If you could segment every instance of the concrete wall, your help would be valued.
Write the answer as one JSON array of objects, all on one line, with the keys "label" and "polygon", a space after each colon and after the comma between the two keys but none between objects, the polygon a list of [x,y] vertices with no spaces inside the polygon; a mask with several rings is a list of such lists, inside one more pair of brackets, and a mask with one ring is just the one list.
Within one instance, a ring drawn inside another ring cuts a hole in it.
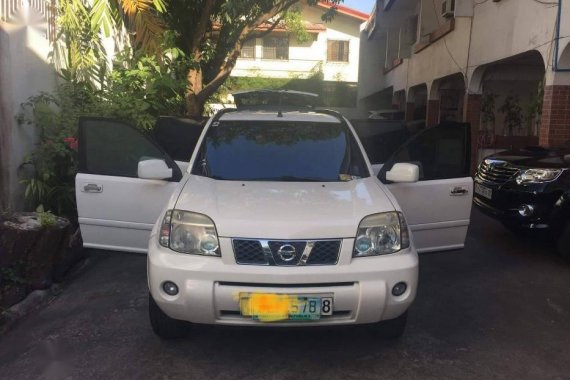
[{"label": "concrete wall", "polygon": [[[470,66],[476,66],[492,62],[531,50],[538,49],[546,55],[551,48],[551,41],[553,40],[557,14],[557,7],[550,6],[533,1],[522,1],[504,0],[498,3],[492,2],[487,2],[474,7],[473,30],[471,43]],[[570,3],[566,1],[567,5],[563,8],[564,12],[563,21],[564,29],[570,30],[568,23],[570,19]]]},{"label": "concrete wall", "polygon": [[[361,21],[342,14],[337,14],[332,22],[324,24],[326,31],[318,34],[315,40],[302,44],[296,41],[294,37],[290,35],[289,60],[270,60],[262,59],[262,40],[258,38],[256,42],[256,59],[239,59],[233,71],[231,76],[257,76],[273,78],[305,78],[310,75],[311,71],[322,65],[325,81],[332,81],[357,82],[360,53],[360,29]],[[334,40],[349,41],[349,62],[327,62],[327,40]],[[321,16],[324,12],[322,8],[302,6],[303,19],[312,23],[322,23]]]},{"label": "concrete wall", "polygon": [[370,40],[368,37],[368,32],[363,30],[361,35],[360,42],[359,78],[358,83],[358,98],[363,99],[373,94],[386,87],[386,82],[383,73],[386,55],[386,37],[376,33]]},{"label": "concrete wall", "polygon": [[18,169],[25,157],[32,151],[36,138],[36,131],[34,126],[23,125],[19,126],[15,119],[20,110],[20,105],[30,97],[41,91],[53,91],[56,80],[56,75],[52,68],[47,62],[47,56],[49,52],[49,43],[45,36],[42,28],[30,28],[25,25],[0,22],[0,151],[0,208],[17,210],[23,208],[23,189],[19,184]]},{"label": "concrete wall", "polygon": [[[454,30],[425,49],[412,55],[409,61],[408,71],[400,70],[386,74],[386,79],[376,79],[371,83],[365,80],[363,94],[372,94],[371,84],[377,84],[376,91],[393,86],[395,90],[411,87],[423,82],[429,82],[454,73],[464,73],[467,69],[469,78],[479,66],[494,62],[532,50],[539,50],[549,66],[554,48],[553,40],[555,33],[557,7],[533,1],[504,0],[499,2],[486,1],[475,4],[472,0],[457,0],[457,10]],[[419,23],[420,35],[426,36],[445,21],[435,10],[439,11],[442,0],[435,0],[435,9],[432,0],[396,0],[405,3],[421,5]],[[560,53],[565,63],[564,54],[568,54],[568,63],[570,63],[570,50],[564,51],[570,39],[570,2],[563,3]],[[362,41],[362,46],[366,46],[369,51],[376,42],[376,49],[386,51],[386,47],[378,40]],[[362,60],[366,60],[377,55],[368,51],[362,55]],[[407,76],[404,87],[398,76]],[[386,20],[390,19],[390,10],[384,16]],[[411,16],[419,11],[410,11],[407,16]],[[389,29],[394,26],[390,20]],[[368,64],[362,62],[363,68]],[[406,26],[400,22],[401,28]]]}]

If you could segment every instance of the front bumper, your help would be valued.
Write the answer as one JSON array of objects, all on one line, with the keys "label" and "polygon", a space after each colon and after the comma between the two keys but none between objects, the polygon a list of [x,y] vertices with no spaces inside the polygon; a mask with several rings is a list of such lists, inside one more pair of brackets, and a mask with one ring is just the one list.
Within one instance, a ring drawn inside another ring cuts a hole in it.
[{"label": "front bumper", "polygon": [[[503,222],[530,228],[538,227],[543,228],[550,226],[552,219],[552,213],[555,204],[560,195],[558,192],[522,191],[518,190],[476,181],[475,182],[492,189],[492,199],[486,198],[478,194],[474,195],[473,200],[474,204],[483,212],[488,215]],[[519,212],[520,207],[524,205],[530,205],[534,208],[534,212],[530,215],[523,216]]]},{"label": "front bumper", "polygon": [[[148,259],[148,284],[152,296],[162,310],[171,318],[205,324],[283,326],[333,325],[340,324],[367,324],[395,318],[404,313],[415,299],[418,279],[418,257],[415,250],[411,248],[392,255],[352,259],[353,239],[344,239],[338,265],[325,266],[285,267],[236,265],[230,239],[220,237],[221,258],[180,254],[160,246],[151,238]],[[241,316],[239,310],[239,294],[256,292],[298,295],[332,296],[334,300],[333,315],[309,322],[274,322],[269,324]],[[163,281],[172,281],[178,285],[179,293],[175,296],[166,295],[162,288]],[[402,296],[396,297],[391,294],[392,286],[403,281],[409,286]]]}]

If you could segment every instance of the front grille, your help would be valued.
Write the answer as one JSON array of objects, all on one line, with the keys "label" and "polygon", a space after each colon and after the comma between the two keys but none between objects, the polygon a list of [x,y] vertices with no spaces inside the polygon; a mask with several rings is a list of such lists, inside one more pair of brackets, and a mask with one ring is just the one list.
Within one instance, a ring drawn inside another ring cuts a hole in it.
[{"label": "front grille", "polygon": [[308,265],[320,265],[335,264],[338,260],[338,253],[340,250],[341,243],[338,239],[333,241],[320,241],[316,243],[307,262]]},{"label": "front grille", "polygon": [[482,162],[479,167],[476,176],[480,179],[484,181],[493,183],[498,184],[504,184],[510,180],[519,173],[519,169],[511,166],[507,162],[495,160],[491,160],[487,159]]},{"label": "front grille", "polygon": [[260,242],[255,240],[234,240],[233,243],[236,260],[238,264],[253,265],[267,265],[267,260],[264,253]]},{"label": "front grille", "polygon": [[267,240],[233,239],[233,246],[236,262],[241,265],[261,265],[284,266],[325,265],[335,265],[338,261],[341,245],[341,240],[327,240],[307,241],[301,240],[289,241]]}]

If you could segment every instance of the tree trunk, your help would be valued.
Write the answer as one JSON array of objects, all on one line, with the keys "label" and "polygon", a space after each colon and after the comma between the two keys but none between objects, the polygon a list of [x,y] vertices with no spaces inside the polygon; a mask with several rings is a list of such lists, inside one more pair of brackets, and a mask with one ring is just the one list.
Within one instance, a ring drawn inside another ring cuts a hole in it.
[{"label": "tree trunk", "polygon": [[205,101],[201,100],[200,96],[190,91],[186,95],[186,113],[188,118],[198,121],[202,121],[204,115],[205,105]]},{"label": "tree trunk", "polygon": [[188,118],[198,121],[202,121],[204,114],[205,103],[206,99],[201,96],[200,93],[203,89],[203,71],[199,68],[191,68],[187,75],[186,111]]}]

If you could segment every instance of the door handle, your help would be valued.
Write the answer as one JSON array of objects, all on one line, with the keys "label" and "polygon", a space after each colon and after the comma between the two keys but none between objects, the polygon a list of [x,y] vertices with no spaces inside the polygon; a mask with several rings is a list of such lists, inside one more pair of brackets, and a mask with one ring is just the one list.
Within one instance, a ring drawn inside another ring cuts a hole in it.
[{"label": "door handle", "polygon": [[93,193],[100,193],[103,191],[103,187],[100,185],[99,185],[92,183],[88,183],[90,184],[86,184],[83,186],[83,190],[84,192]]},{"label": "door handle", "polygon": [[461,187],[455,187],[450,190],[450,195],[453,196],[460,196],[467,195],[469,192],[469,190],[465,188]]}]

